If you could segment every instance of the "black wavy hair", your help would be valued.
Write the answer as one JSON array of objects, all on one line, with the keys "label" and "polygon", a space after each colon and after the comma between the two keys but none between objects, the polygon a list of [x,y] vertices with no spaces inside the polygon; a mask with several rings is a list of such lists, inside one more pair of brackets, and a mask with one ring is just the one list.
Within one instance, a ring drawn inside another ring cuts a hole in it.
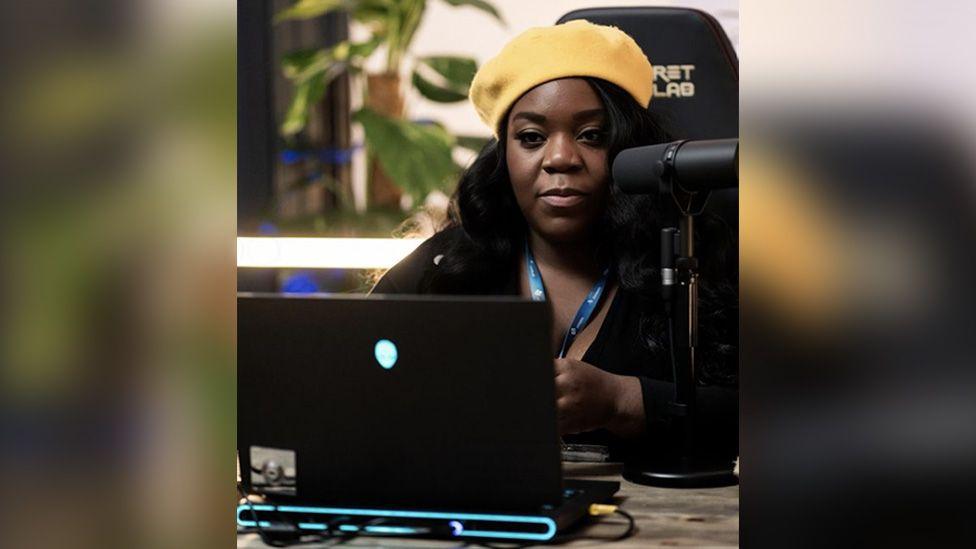
[{"label": "black wavy hair", "polygon": [[[428,270],[421,283],[422,291],[443,294],[498,294],[517,272],[519,255],[527,233],[527,224],[517,203],[507,169],[505,144],[507,113],[498,132],[501,139],[491,139],[461,177],[450,204],[446,221],[432,238],[432,243],[443,255],[437,268]],[[660,227],[675,225],[676,210],[670,200],[653,195],[627,195],[611,184],[609,201],[597,225],[600,260],[612,264],[620,289],[637,296],[642,310],[639,330],[643,344],[657,359],[668,360],[667,325],[662,303],[659,297],[660,280],[658,268]],[[701,260],[699,378],[705,384],[736,384],[737,296],[737,277],[734,263],[737,253],[734,236],[727,222],[715,216],[703,215],[697,221],[695,238],[703,243],[697,253],[708,255]],[[661,118],[640,104],[625,90],[605,80],[585,77],[606,108],[608,167],[620,151],[632,147],[666,142],[673,139]]]}]

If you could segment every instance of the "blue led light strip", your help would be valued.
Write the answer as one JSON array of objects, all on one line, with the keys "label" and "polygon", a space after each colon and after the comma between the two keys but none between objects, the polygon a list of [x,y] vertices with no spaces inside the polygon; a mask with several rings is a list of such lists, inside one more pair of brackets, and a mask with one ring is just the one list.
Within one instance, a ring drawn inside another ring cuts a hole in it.
[{"label": "blue led light strip", "polygon": [[[394,518],[460,520],[536,524],[546,526],[546,532],[541,533],[463,529],[456,537],[471,537],[543,541],[551,539],[555,535],[557,528],[555,522],[551,518],[542,516],[466,513],[454,513],[398,510],[385,510],[323,507],[254,505],[254,511],[276,511],[286,513],[296,513]],[[250,506],[242,503],[237,510],[237,524],[246,527],[255,527],[255,521],[242,520],[242,513],[250,511]],[[299,523],[298,526],[316,524],[312,529],[322,529],[315,523]],[[266,525],[262,520],[262,528]],[[404,531],[396,533],[409,533]]]},{"label": "blue led light strip", "polygon": [[[241,519],[241,515],[242,511],[250,512],[265,511],[272,511],[276,508],[271,505],[258,505],[247,503],[249,504],[242,504],[238,506],[237,515],[237,521],[239,525],[246,527],[254,527],[259,525],[254,521],[245,521]],[[264,521],[260,521],[260,528],[267,528],[271,526],[270,522]]]},{"label": "blue led light strip", "polygon": [[390,534],[402,534],[409,535],[429,532],[429,530],[408,527],[392,526],[365,526],[364,530],[369,533]]}]

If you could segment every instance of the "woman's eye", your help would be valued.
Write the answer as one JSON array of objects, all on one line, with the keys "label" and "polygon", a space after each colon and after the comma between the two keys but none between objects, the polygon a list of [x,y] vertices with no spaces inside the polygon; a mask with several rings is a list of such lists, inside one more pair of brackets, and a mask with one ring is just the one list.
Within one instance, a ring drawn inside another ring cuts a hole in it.
[{"label": "woman's eye", "polygon": [[585,141],[596,143],[602,143],[604,139],[604,131],[597,129],[590,129],[592,130],[587,130],[580,134],[580,138]]},{"label": "woman's eye", "polygon": [[542,134],[535,132],[522,132],[516,135],[516,139],[524,145],[533,145],[542,143],[546,139]]}]

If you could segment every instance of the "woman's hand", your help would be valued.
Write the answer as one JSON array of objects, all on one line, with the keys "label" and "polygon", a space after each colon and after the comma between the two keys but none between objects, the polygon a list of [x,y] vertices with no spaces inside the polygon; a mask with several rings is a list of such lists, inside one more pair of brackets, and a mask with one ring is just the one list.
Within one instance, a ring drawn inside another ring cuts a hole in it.
[{"label": "woman's hand", "polygon": [[645,421],[639,380],[635,377],[612,374],[584,362],[570,359],[555,359],[555,380],[559,434],[571,434],[605,428],[618,435],[625,437],[636,436],[643,431]]}]

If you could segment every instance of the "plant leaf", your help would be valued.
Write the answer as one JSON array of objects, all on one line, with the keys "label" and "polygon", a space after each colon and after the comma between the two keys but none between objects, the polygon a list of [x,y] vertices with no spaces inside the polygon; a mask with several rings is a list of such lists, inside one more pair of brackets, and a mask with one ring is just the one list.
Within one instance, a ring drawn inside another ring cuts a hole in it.
[{"label": "plant leaf", "polygon": [[477,69],[477,64],[474,59],[454,56],[430,56],[419,58],[412,76],[412,83],[424,97],[435,102],[448,103],[463,101],[467,99],[470,83]]},{"label": "plant leaf", "polygon": [[284,136],[291,136],[301,131],[307,123],[310,106],[320,99],[324,95],[325,87],[324,80],[325,72],[315,75],[297,85],[287,112],[280,128],[280,133]]},{"label": "plant leaf", "polygon": [[353,52],[372,51],[375,47],[372,41],[360,43],[341,42],[329,49],[309,50],[302,50],[290,53],[283,57],[282,66],[285,76],[294,81],[296,88],[280,130],[281,136],[288,137],[301,131],[306,125],[310,108],[322,98],[328,85],[338,76],[352,67],[349,60]]},{"label": "plant leaf", "polygon": [[352,63],[365,59],[377,48],[381,41],[375,37],[367,41],[359,43],[341,42],[327,49],[311,50],[299,50],[285,55],[282,59],[282,67],[284,75],[297,83],[307,80],[313,76],[332,69],[336,64],[345,62]]},{"label": "plant leaf", "polygon": [[380,35],[373,35],[370,39],[365,42],[355,43],[350,43],[348,56],[350,59],[358,57],[364,59],[369,57],[378,47],[384,40],[384,37]]},{"label": "plant leaf", "polygon": [[297,81],[305,81],[316,73],[324,72],[333,59],[329,50],[322,49],[317,50],[302,50],[291,52],[283,56],[281,64],[283,73],[286,78]]},{"label": "plant leaf", "polygon": [[437,86],[425,79],[415,70],[412,75],[412,82],[415,88],[426,98],[432,101],[442,103],[453,103],[462,101],[467,99],[467,94],[458,91]]},{"label": "plant leaf", "polygon": [[339,8],[344,7],[345,0],[297,0],[294,4],[278,13],[274,16],[274,22],[277,23],[287,20],[302,20],[314,18]]},{"label": "plant leaf", "polygon": [[456,7],[459,6],[470,6],[485,12],[495,17],[503,26],[507,26],[507,25],[502,17],[495,7],[485,0],[444,0],[449,4]]},{"label": "plant leaf", "polygon": [[317,73],[298,83],[284,120],[280,128],[281,135],[285,137],[293,136],[302,130],[307,123],[309,111],[313,105],[322,99],[329,84],[337,77],[347,70],[345,63],[335,63],[323,72]]},{"label": "plant leaf", "polygon": [[358,0],[350,9],[350,15],[352,19],[361,23],[369,28],[372,36],[385,38],[389,33],[389,27],[399,16],[400,5],[398,0]]},{"label": "plant leaf", "polygon": [[354,113],[354,119],[363,125],[371,153],[375,154],[386,173],[408,194],[412,196],[415,204],[420,204],[432,190],[448,188],[455,180],[458,172],[452,157],[454,138],[441,127],[434,125],[424,125],[384,116],[368,108],[364,108]]},{"label": "plant leaf", "polygon": [[477,62],[472,58],[456,56],[429,56],[419,58],[418,62],[432,69],[448,81],[452,86],[466,91],[478,69]]}]

